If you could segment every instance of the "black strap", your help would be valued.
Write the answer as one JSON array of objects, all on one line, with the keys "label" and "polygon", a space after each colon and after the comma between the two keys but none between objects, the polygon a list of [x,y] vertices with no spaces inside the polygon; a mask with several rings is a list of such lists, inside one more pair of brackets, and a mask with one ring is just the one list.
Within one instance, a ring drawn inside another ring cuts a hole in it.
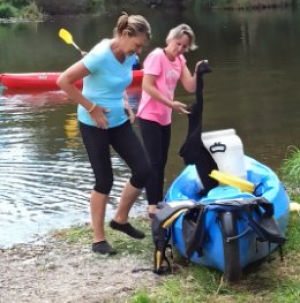
[{"label": "black strap", "polygon": [[[286,239],[273,216],[274,214],[274,205],[266,199],[262,197],[247,198],[240,200],[237,199],[218,203],[213,203],[207,206],[210,210],[229,211],[242,211],[246,214],[248,222],[249,227],[257,234],[257,240],[261,242],[267,242],[281,244],[285,243]],[[255,212],[258,216],[253,216]],[[238,235],[238,237],[242,235]]]},{"label": "black strap", "polygon": [[200,204],[189,210],[188,210],[184,216],[182,222],[182,232],[185,245],[186,252],[187,258],[191,258],[194,252],[197,251],[198,255],[203,256],[202,245],[204,237],[205,225],[205,206]]},{"label": "black strap", "polygon": [[[264,198],[258,198],[253,201],[258,204],[246,204],[242,205],[242,210],[246,213],[248,220],[249,225],[257,235],[259,241],[272,243],[283,244],[285,243],[286,239],[273,216],[274,212],[274,205]],[[255,220],[251,211],[253,210],[257,211],[259,219]],[[263,208],[265,212],[263,213],[260,211],[259,206]]]}]

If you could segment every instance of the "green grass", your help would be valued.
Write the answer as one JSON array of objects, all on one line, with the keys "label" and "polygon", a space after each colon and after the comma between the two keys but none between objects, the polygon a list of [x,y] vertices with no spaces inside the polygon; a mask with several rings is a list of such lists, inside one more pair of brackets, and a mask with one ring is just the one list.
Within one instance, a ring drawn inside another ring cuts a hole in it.
[{"label": "green grass", "polygon": [[295,188],[300,186],[300,149],[294,146],[290,146],[288,149],[286,158],[284,159],[279,171],[282,178],[286,185],[290,186]]},{"label": "green grass", "polygon": [[151,289],[143,289],[139,290],[130,298],[125,302],[132,303],[157,303],[161,302],[168,303],[228,303],[263,303],[267,302],[282,303],[298,302],[300,295],[300,215],[297,213],[292,213],[289,223],[287,233],[288,240],[284,247],[284,259],[282,262],[277,251],[273,252],[270,257],[259,264],[252,265],[244,271],[242,279],[238,283],[232,284],[225,283],[221,273],[215,270],[205,267],[191,264],[188,266],[183,266],[180,271],[173,275],[162,278],[161,283],[158,287]]},{"label": "green grass", "polygon": [[[106,226],[106,232],[107,238],[111,245],[120,252],[120,254],[133,254],[141,256],[143,258],[151,258],[153,253],[153,249],[150,226],[150,222],[148,219],[136,218],[129,221],[134,224],[133,225],[145,232],[147,236],[142,240],[136,240],[132,239],[117,231],[111,229]],[[52,234],[55,238],[70,243],[74,243],[91,244],[92,238],[92,228],[88,225],[84,225],[82,226],[74,226],[69,228],[58,230],[53,231]]]}]

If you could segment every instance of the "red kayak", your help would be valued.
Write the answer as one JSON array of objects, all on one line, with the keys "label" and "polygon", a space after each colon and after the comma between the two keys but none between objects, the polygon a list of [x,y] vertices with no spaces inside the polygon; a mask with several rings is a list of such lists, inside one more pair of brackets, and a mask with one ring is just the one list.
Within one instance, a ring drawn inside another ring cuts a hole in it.
[{"label": "red kayak", "polygon": [[[10,90],[17,90],[19,89],[24,90],[28,89],[29,90],[60,90],[56,83],[56,81],[61,73],[59,72],[37,72],[35,73],[10,73],[0,74],[0,80],[1,84],[6,88]],[[143,74],[143,70],[133,70],[133,80],[129,87],[140,87],[142,82]],[[76,82],[76,85],[78,88],[82,88],[82,80]]]}]

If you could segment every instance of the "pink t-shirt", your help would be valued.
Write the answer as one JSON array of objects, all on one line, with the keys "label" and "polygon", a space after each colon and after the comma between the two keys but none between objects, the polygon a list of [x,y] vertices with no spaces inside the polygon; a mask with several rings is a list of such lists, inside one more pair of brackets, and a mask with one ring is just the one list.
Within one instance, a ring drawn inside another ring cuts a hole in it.
[{"label": "pink t-shirt", "polygon": [[[156,85],[157,89],[167,97],[168,99],[173,100],[174,96],[174,92],[182,71],[183,67],[186,63],[186,61],[183,55],[178,56],[174,61],[170,61],[166,56],[162,48],[156,48],[147,56],[144,62],[144,74],[153,75],[157,76]],[[172,109],[161,102],[153,98],[147,93],[143,90],[137,113],[137,117],[147,120],[154,121],[164,126],[170,124],[171,122]]]}]

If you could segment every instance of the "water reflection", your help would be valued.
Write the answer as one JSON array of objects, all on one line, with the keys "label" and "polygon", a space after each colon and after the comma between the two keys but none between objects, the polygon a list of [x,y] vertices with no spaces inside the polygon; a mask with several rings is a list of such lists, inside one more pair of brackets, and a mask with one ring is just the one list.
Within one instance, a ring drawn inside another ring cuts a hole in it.
[{"label": "water reflection", "polygon": [[[0,135],[1,139],[0,148],[0,190],[1,194],[0,215],[0,227],[1,231],[0,240],[0,247],[15,243],[33,240],[42,235],[50,229],[68,226],[89,221],[89,205],[88,201],[93,179],[89,163],[81,142],[77,127],[75,107],[67,98],[63,92],[41,92],[22,94],[15,94],[7,91],[0,97],[0,116],[1,122]],[[108,210],[108,217],[112,216],[112,212],[118,202],[121,190],[129,175],[127,168],[116,155],[113,159],[113,166],[116,172],[115,181]],[[137,206],[135,212],[142,211],[142,197]]]}]

